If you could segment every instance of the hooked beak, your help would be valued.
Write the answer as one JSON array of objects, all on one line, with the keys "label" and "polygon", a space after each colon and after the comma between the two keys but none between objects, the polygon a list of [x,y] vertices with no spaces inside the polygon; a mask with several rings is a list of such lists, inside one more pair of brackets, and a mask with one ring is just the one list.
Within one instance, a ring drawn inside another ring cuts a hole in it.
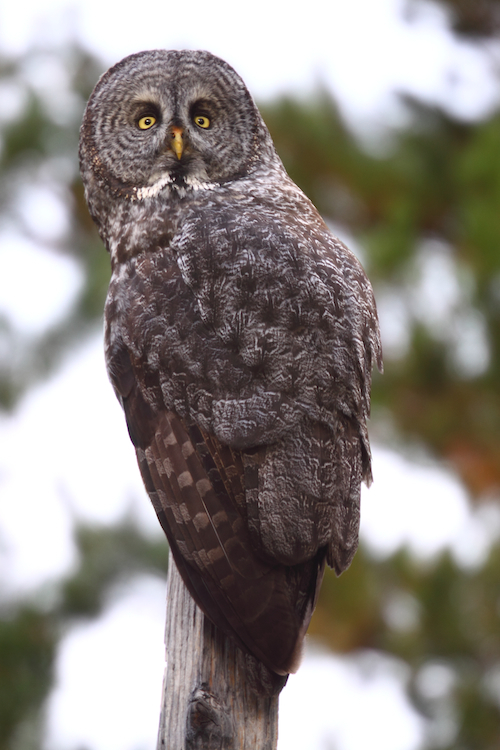
[{"label": "hooked beak", "polygon": [[182,156],[184,148],[183,137],[183,129],[177,126],[173,126],[170,131],[170,146],[171,148],[177,156],[178,159],[180,160]]}]

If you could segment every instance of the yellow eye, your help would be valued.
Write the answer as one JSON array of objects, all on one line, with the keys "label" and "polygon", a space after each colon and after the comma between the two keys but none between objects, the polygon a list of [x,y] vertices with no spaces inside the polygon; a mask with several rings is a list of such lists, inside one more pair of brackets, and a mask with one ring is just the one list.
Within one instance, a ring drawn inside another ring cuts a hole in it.
[{"label": "yellow eye", "polygon": [[206,129],[210,128],[210,121],[208,117],[201,115],[195,115],[194,120],[195,124],[201,128]]},{"label": "yellow eye", "polygon": [[141,130],[146,130],[150,128],[156,123],[156,119],[154,116],[148,115],[143,117],[138,121],[138,125]]}]

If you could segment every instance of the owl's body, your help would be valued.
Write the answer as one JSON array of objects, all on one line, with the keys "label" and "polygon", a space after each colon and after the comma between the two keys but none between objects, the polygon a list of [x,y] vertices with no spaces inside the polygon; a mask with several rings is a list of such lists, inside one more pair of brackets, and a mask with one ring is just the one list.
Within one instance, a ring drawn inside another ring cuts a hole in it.
[{"label": "owl's body", "polygon": [[367,430],[372,363],[381,363],[378,325],[371,287],[355,257],[329,231],[316,210],[286,174],[258,112],[240,77],[225,63],[207,53],[153,51],[129,57],[101,78],[89,103],[82,128],[81,163],[88,205],[111,255],[113,272],[106,307],[106,359],[111,380],[122,404],[143,477],[181,573],[193,597],[212,621],[275,674],[294,672],[327,561],[339,573],[348,566],[357,547],[360,483],[371,478]]}]

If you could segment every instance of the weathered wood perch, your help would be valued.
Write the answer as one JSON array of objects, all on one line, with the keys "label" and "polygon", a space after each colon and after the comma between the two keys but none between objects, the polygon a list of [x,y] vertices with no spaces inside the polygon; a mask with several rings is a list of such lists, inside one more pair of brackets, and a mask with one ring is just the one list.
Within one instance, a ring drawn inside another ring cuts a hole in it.
[{"label": "weathered wood perch", "polygon": [[260,695],[249,685],[244,653],[212,624],[194,602],[186,588],[170,554],[168,578],[166,630],[165,634],[166,662],[157,750],[274,750],[277,746],[278,695],[270,697]]}]

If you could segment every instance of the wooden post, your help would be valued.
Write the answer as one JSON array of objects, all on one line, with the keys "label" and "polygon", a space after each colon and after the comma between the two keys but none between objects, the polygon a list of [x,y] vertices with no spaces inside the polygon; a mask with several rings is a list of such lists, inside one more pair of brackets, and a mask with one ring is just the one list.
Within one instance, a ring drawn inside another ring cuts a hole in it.
[{"label": "wooden post", "polygon": [[258,694],[248,682],[244,654],[208,620],[194,602],[185,586],[170,554],[168,578],[166,629],[165,634],[166,662],[157,750],[276,750],[277,744],[278,695],[266,696]]}]

